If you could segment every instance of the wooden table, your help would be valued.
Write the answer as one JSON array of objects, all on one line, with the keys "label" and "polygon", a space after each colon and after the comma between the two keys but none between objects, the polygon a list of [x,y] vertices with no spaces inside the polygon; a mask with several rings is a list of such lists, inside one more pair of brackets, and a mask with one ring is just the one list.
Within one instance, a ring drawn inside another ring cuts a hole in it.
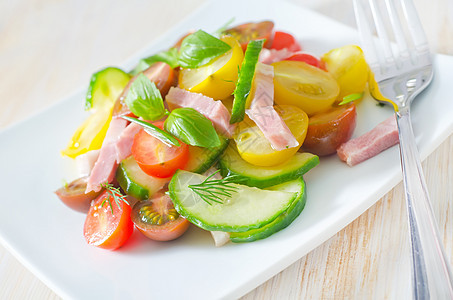
[{"label": "wooden table", "polygon": [[[205,0],[176,1],[130,1],[24,0],[0,1],[0,69],[2,73],[0,84],[0,128],[6,127],[57,102],[70,92],[85,85],[92,72],[106,65],[119,65],[144,45],[142,32],[151,40],[165,33],[168,28],[201,4]],[[245,295],[243,299],[284,299],[291,298],[314,299],[374,298],[407,299],[410,294],[410,278],[408,237],[403,191],[401,183],[360,217],[320,246],[256,289]],[[423,164],[435,212],[448,256],[453,256],[453,193],[451,188],[453,180],[453,138],[449,137]],[[26,269],[0,245],[0,299],[55,299],[60,298]],[[433,50],[439,53],[453,55],[453,2],[448,0],[417,0],[416,4]],[[297,5],[306,6],[349,25],[355,26],[351,2],[344,0],[293,0]],[[132,34],[131,28],[136,28],[137,34]],[[112,48],[109,52],[99,50]]]}]

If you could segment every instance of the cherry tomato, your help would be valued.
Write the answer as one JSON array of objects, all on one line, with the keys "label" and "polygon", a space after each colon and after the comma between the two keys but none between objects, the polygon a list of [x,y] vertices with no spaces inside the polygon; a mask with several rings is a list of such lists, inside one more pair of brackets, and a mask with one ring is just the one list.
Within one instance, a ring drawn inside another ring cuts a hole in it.
[{"label": "cherry tomato", "polygon": [[[159,90],[163,98],[164,98],[168,91],[171,86],[176,84],[177,77],[175,72],[168,64],[161,62],[156,62],[147,69],[141,72],[146,76],[153,82]],[[129,82],[119,97],[116,101],[113,110],[113,116],[129,115],[133,115],[125,104],[124,100],[127,95],[129,91],[130,86],[137,77],[138,76],[134,76]]]},{"label": "cherry tomato", "polygon": [[130,237],[133,231],[133,224],[130,218],[130,214],[131,210],[130,206],[122,201],[119,203],[119,207],[113,199],[110,199],[111,207],[108,202],[110,195],[107,191],[104,191],[92,202],[85,221],[84,228],[84,236],[88,244],[109,250],[114,250],[122,246]]},{"label": "cherry tomato", "polygon": [[304,62],[315,67],[323,69],[322,65],[320,60],[314,56],[307,53],[305,53],[300,51],[293,54],[289,57],[284,60],[295,61],[299,61]]},{"label": "cherry tomato", "polygon": [[256,23],[247,23],[239,25],[229,29],[224,32],[225,34],[233,36],[234,38],[238,40],[244,52],[246,49],[248,44],[251,40],[266,39],[264,47],[269,48],[272,43],[274,23],[271,21],[264,21]]},{"label": "cherry tomato", "polygon": [[88,177],[85,176],[77,179],[62,187],[55,191],[56,194],[64,204],[73,209],[80,212],[87,213],[90,207],[91,201],[97,197],[101,193],[92,191],[86,194],[85,192],[87,185],[87,181]]},{"label": "cherry tomato", "polygon": [[182,69],[179,73],[179,86],[184,89],[188,90],[195,93],[201,93],[214,99],[223,99],[231,95],[236,87],[235,82],[237,81],[239,68],[243,59],[243,52],[238,42],[232,36],[225,36],[220,39],[231,46],[231,50],[224,54],[216,58],[207,64],[195,69]]},{"label": "cherry tomato", "polygon": [[354,131],[356,124],[356,104],[350,103],[351,104],[334,107],[326,112],[314,115],[310,118],[306,137],[302,147],[303,150],[317,155],[322,156],[333,154],[340,145],[350,139]]},{"label": "cherry tomato", "polygon": [[320,69],[299,61],[280,61],[272,64],[274,67],[274,88],[275,102],[278,104],[285,104],[297,106],[306,112],[309,116],[329,109],[336,99],[340,91],[338,83],[331,74]]},{"label": "cherry tomato", "polygon": [[289,50],[294,52],[302,50],[301,49],[301,47],[297,41],[294,37],[294,36],[288,33],[280,31],[275,31],[275,32],[271,48],[273,49],[280,50],[285,48]]},{"label": "cherry tomato", "polygon": [[299,143],[299,147],[295,147],[277,151],[272,148],[270,143],[263,133],[251,119],[245,116],[244,121],[239,123],[234,137],[238,151],[242,158],[246,161],[254,165],[261,166],[273,166],[285,162],[295,154],[304,141],[307,131],[308,121],[308,117],[304,111],[297,107],[288,105],[278,105],[274,107],[294,136]]},{"label": "cherry tomato", "polygon": [[332,74],[337,81],[340,87],[340,93],[337,101],[341,102],[344,96],[355,93],[360,93],[365,90],[368,79],[369,69],[363,52],[360,47],[353,45],[349,45],[331,50],[322,56],[321,59],[324,64],[327,71]]},{"label": "cherry tomato", "polygon": [[151,239],[159,241],[167,241],[175,239],[182,235],[188,228],[191,223],[179,215],[174,206],[169,196],[163,192],[159,192],[150,199],[138,202],[134,207],[131,213],[131,218],[137,229],[138,229],[146,236]]},{"label": "cherry tomato", "polygon": [[[173,175],[177,169],[183,169],[189,158],[189,150],[188,145],[180,141],[181,147],[167,145],[158,139],[150,135],[143,129],[136,134],[132,147],[132,154],[140,168],[148,175],[163,178],[169,177]],[[162,129],[163,127],[163,122],[158,122],[153,124]]]}]

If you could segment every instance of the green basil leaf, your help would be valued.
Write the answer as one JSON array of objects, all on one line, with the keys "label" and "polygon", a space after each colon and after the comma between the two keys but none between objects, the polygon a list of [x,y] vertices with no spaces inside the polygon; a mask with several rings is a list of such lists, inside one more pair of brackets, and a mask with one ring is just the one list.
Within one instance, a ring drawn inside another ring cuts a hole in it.
[{"label": "green basil leaf", "polygon": [[343,105],[359,99],[363,97],[363,93],[353,93],[355,94],[350,94],[344,97],[343,96],[343,100],[337,105]]},{"label": "green basil leaf", "polygon": [[140,60],[138,64],[129,74],[136,75],[150,67],[153,64],[157,62],[163,62],[168,64],[171,68],[175,68],[179,66],[178,55],[178,51],[175,47],[170,49],[156,54]]},{"label": "green basil leaf", "polygon": [[155,121],[160,119],[166,114],[166,110],[164,106],[162,97],[159,91],[153,82],[143,74],[139,74],[135,80],[131,83],[130,89],[125,99],[125,102],[132,113],[147,120]]},{"label": "green basil leaf", "polygon": [[245,111],[246,100],[251,90],[252,86],[252,82],[254,77],[256,65],[265,40],[261,38],[261,40],[251,40],[247,46],[242,64],[238,78],[238,81],[235,89],[233,93],[234,96],[231,119],[230,120],[230,125],[241,121],[244,119]]},{"label": "green basil leaf", "polygon": [[217,133],[214,128],[211,121],[193,108],[177,108],[172,111],[164,123],[164,129],[178,138],[185,143],[190,145],[204,147],[208,148],[213,147],[218,147],[221,143]]},{"label": "green basil leaf", "polygon": [[179,147],[180,145],[179,141],[173,136],[169,133],[165,131],[150,123],[143,121],[127,116],[120,116],[124,119],[142,126],[147,133],[158,139],[164,143],[171,146],[175,146]]},{"label": "green basil leaf", "polygon": [[198,31],[186,37],[183,41],[180,48],[179,53],[179,62],[181,67],[186,68],[197,68],[208,63],[213,59],[225,53],[232,48],[226,43],[209,34],[202,30],[198,30]]}]

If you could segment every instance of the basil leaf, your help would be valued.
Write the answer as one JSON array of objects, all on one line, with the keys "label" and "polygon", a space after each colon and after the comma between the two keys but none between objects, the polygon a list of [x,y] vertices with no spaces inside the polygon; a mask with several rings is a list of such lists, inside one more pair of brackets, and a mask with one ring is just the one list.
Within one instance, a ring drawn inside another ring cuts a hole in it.
[{"label": "basil leaf", "polygon": [[168,64],[171,68],[175,68],[179,66],[178,55],[178,51],[175,47],[170,49],[156,54],[140,60],[138,64],[129,74],[136,75],[150,67],[153,64],[157,62],[163,62]]},{"label": "basil leaf", "polygon": [[179,147],[180,145],[179,141],[173,136],[167,132],[150,123],[143,121],[127,116],[120,116],[124,119],[142,126],[147,133],[158,139],[164,143],[170,146],[175,146]]},{"label": "basil leaf", "polygon": [[183,41],[180,48],[179,53],[179,62],[181,67],[186,68],[197,68],[208,63],[213,59],[225,53],[232,48],[226,43],[209,34],[202,30],[198,30],[198,31],[186,37]]},{"label": "basil leaf", "polygon": [[254,77],[256,65],[265,40],[261,38],[261,40],[251,40],[247,46],[242,64],[239,75],[237,84],[235,89],[233,93],[234,96],[231,119],[230,120],[230,125],[242,121],[244,118],[245,112],[246,100],[251,90],[252,86],[252,82]]},{"label": "basil leaf", "polygon": [[213,126],[211,121],[193,108],[177,108],[172,111],[164,123],[164,129],[178,138],[185,143],[190,145],[204,147],[217,147],[221,145],[218,135]]},{"label": "basil leaf", "polygon": [[132,113],[147,120],[155,121],[160,119],[166,114],[166,110],[164,106],[162,97],[159,91],[153,82],[143,74],[139,74],[135,80],[131,83],[130,89],[125,99],[125,102]]},{"label": "basil leaf", "polygon": [[353,93],[355,94],[350,94],[344,97],[343,96],[343,100],[337,105],[343,105],[354,101],[359,99],[363,97],[363,93]]}]

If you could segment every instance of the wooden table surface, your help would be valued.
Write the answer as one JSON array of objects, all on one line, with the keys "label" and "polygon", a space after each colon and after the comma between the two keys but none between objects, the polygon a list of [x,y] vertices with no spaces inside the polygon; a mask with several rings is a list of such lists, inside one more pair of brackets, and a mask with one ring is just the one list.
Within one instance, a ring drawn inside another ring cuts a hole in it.
[{"label": "wooden table surface", "polygon": [[[0,69],[2,74],[0,81],[0,130],[57,102],[73,91],[85,85],[92,72],[106,65],[119,65],[144,46],[143,33],[151,40],[163,34],[173,24],[202,4],[205,0],[128,1],[28,0],[2,0],[0,4]],[[384,299],[406,299],[410,297],[409,244],[403,190],[401,183],[357,219],[337,234],[289,267],[246,295],[243,299],[362,299],[367,298]],[[448,257],[453,258],[453,193],[451,188],[453,180],[453,139],[451,136],[424,161],[423,165],[435,212]],[[0,246],[0,299],[59,299],[57,295],[18,262],[7,250]],[[415,0],[433,51],[453,56],[453,0]],[[298,5],[308,7],[348,25],[355,26],[351,0],[292,0]],[[131,28],[137,28],[137,34],[131,34]]]}]

